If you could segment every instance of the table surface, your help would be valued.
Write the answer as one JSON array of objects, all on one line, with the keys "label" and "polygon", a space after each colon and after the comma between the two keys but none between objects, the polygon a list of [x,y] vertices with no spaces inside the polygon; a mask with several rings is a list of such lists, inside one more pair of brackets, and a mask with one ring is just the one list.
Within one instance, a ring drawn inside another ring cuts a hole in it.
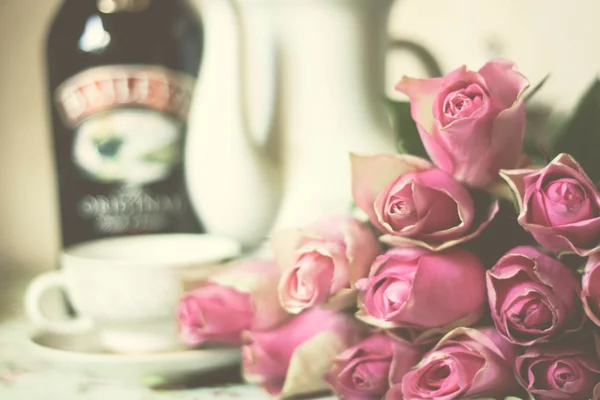
[{"label": "table surface", "polygon": [[0,399],[5,400],[166,400],[240,399],[267,400],[272,398],[257,387],[236,383],[221,384],[220,386],[188,388],[150,388],[107,381],[101,381],[84,375],[60,372],[41,360],[37,360],[28,350],[27,339],[32,332],[30,325],[20,318],[14,318],[0,323]]}]

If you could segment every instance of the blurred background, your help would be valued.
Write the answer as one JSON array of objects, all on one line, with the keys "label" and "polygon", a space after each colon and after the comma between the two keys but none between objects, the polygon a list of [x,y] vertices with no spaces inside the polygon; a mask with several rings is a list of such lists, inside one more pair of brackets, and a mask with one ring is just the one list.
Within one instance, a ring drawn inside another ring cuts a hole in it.
[{"label": "blurred background", "polygon": [[[595,44],[600,35],[600,3],[596,0],[579,0],[568,5],[562,0],[488,0],[484,1],[458,0],[450,2],[442,0],[397,0],[390,15],[388,30],[393,38],[409,39],[421,44],[437,57],[444,73],[462,64],[477,69],[490,58],[499,56],[514,60],[520,69],[534,84],[550,72],[551,78],[536,99],[560,111],[569,109],[598,72],[600,53]],[[9,297],[7,284],[15,276],[30,276],[41,271],[55,268],[59,245],[59,224],[56,186],[46,88],[43,47],[48,26],[61,0],[0,0],[0,258],[0,280],[6,288],[0,287],[0,292]],[[392,97],[394,84],[403,75],[424,76],[420,66],[410,55],[390,53],[387,60],[386,90]]]}]

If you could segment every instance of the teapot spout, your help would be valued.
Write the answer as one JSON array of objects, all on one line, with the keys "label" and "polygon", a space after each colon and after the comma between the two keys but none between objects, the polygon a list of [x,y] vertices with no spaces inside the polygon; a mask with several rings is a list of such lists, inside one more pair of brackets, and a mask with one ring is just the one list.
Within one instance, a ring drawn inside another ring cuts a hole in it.
[{"label": "teapot spout", "polygon": [[[246,112],[245,61],[246,57],[242,40],[240,15],[233,0],[200,0],[199,7],[205,26],[206,39],[202,64],[191,110],[186,148],[186,181],[192,205],[208,232],[236,239],[247,249],[252,248],[265,240],[277,214],[281,193],[281,178],[278,166],[267,149],[272,150],[272,116],[274,112],[274,95],[260,103],[269,105],[260,112]],[[271,88],[259,93],[271,93]],[[249,121],[250,116],[254,117],[254,121]]]}]

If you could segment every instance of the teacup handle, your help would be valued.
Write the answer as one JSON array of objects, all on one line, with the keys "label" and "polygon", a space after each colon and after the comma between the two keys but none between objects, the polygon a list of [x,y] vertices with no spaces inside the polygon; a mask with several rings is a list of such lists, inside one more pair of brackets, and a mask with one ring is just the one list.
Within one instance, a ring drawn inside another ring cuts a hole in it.
[{"label": "teacup handle", "polygon": [[54,289],[65,289],[65,283],[64,275],[57,271],[43,273],[34,279],[27,289],[25,297],[25,306],[26,312],[30,320],[40,328],[53,333],[62,334],[72,334],[81,333],[89,331],[93,328],[93,323],[90,319],[83,317],[77,317],[65,320],[56,320],[47,318],[43,312],[40,303],[43,295],[48,291]]}]

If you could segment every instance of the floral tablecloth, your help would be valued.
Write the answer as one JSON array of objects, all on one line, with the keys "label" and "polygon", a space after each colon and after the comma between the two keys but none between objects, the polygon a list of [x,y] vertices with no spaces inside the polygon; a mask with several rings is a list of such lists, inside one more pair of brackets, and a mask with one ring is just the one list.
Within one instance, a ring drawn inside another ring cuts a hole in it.
[{"label": "floral tablecloth", "polygon": [[81,375],[61,372],[54,370],[52,366],[37,359],[29,353],[26,341],[29,333],[29,325],[25,322],[18,318],[13,320],[0,322],[0,399],[6,400],[166,400],[240,399],[266,400],[271,398],[256,387],[234,383],[223,386],[203,387],[191,389],[171,388],[152,389],[115,382],[101,381]]}]

